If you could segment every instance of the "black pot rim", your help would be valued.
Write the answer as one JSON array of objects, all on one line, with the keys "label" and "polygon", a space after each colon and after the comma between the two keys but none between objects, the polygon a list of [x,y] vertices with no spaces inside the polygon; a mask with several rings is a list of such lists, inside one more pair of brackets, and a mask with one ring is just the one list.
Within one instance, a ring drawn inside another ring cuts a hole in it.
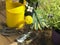
[{"label": "black pot rim", "polygon": [[53,28],[53,30],[60,34],[60,30],[56,28]]}]

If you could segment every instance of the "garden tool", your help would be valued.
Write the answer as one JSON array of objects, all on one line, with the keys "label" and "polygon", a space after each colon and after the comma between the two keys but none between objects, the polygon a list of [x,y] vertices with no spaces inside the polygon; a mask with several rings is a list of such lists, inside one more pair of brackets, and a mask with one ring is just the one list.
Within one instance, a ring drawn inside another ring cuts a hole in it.
[{"label": "garden tool", "polygon": [[18,43],[18,45],[30,45],[28,44],[32,43],[32,41],[33,41],[38,37],[36,32],[35,34],[33,31],[30,31],[30,32],[22,34],[23,35],[19,36],[16,40]]}]

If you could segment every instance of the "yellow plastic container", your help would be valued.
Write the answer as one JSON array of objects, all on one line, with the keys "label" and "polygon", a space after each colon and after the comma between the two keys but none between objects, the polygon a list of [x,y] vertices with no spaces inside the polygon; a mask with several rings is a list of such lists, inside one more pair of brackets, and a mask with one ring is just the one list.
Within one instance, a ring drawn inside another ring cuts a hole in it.
[{"label": "yellow plastic container", "polygon": [[12,28],[15,27],[22,28],[24,25],[24,16],[25,10],[25,6],[20,4],[21,3],[12,3],[12,1],[10,2],[6,1],[6,22],[7,26]]}]

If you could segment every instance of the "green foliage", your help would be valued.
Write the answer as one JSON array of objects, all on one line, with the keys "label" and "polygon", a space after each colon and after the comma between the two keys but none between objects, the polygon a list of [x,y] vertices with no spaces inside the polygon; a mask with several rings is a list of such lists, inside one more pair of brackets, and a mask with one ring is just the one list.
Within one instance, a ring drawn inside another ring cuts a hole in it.
[{"label": "green foliage", "polygon": [[[36,10],[37,15],[33,16],[34,17],[34,20],[35,20],[34,25],[37,22],[37,24],[36,24],[36,28],[34,28],[38,30],[38,28],[41,30],[42,30],[42,28],[46,27],[49,28],[49,27],[54,27],[60,30],[60,1],[59,0],[40,0],[40,7]],[[39,27],[37,26],[37,24],[39,24]],[[37,21],[35,19],[37,19]],[[44,20],[44,21],[43,21]],[[40,27],[40,28],[39,27]]]},{"label": "green foliage", "polygon": [[44,18],[48,24],[49,25],[51,26],[49,27],[54,27],[59,29],[60,31],[60,1],[58,0],[40,0],[40,9],[42,9],[43,10],[43,14],[42,14]]},{"label": "green foliage", "polygon": [[48,26],[45,19],[44,20],[42,13],[43,15],[43,11],[42,10],[38,8],[38,9],[34,11],[38,14],[36,16],[34,13],[33,18],[33,23],[34,21],[33,26],[35,30],[43,30],[44,27],[47,27],[48,29]]}]

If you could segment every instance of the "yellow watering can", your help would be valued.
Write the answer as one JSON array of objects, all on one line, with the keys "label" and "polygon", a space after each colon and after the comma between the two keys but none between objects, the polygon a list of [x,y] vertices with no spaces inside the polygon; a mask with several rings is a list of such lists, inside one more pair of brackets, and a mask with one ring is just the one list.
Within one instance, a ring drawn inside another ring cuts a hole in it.
[{"label": "yellow watering can", "polygon": [[25,5],[15,2],[13,4],[12,0],[6,0],[6,23],[8,27],[16,27],[18,26],[16,25],[20,25],[18,27],[20,28],[22,28],[24,25],[24,17],[25,9]]},{"label": "yellow watering can", "polygon": [[23,4],[16,2],[12,2],[12,0],[6,0],[6,22],[7,26],[13,28],[13,27],[17,27],[20,28],[18,29],[23,28],[25,21],[27,24],[31,24],[32,22],[33,21],[31,16],[26,16],[26,19],[24,19],[25,8],[25,4],[24,6],[25,2],[26,4],[25,0],[24,1],[24,4]]}]

